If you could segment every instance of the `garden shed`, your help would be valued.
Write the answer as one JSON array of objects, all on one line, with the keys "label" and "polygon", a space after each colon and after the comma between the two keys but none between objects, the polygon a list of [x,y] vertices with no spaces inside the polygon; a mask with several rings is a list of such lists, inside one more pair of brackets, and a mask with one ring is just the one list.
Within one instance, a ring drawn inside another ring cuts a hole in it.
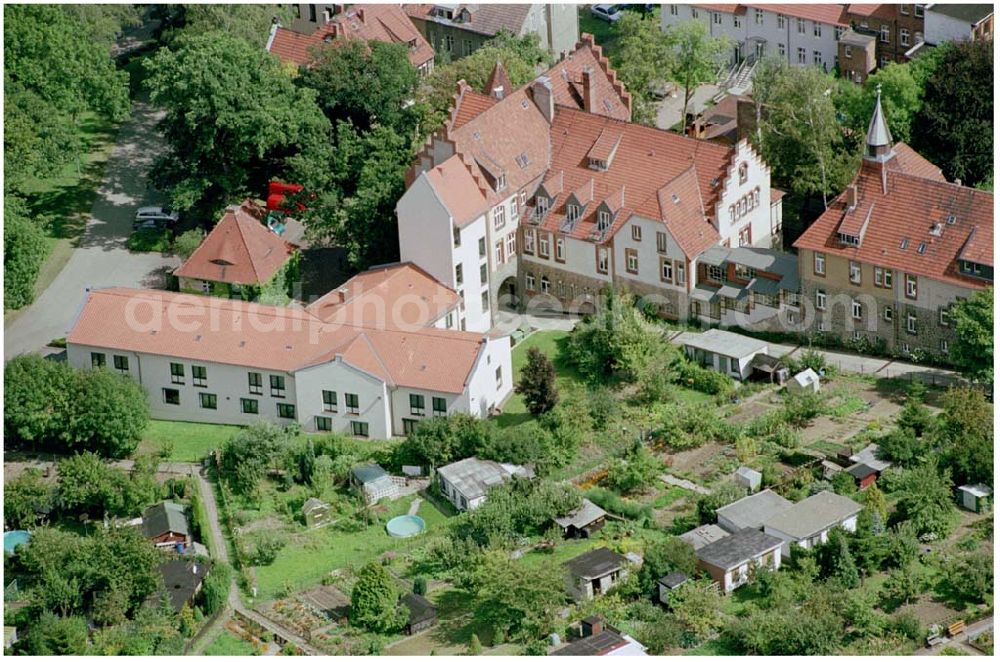
[{"label": "garden shed", "polygon": [[734,479],[736,483],[748,489],[750,493],[754,493],[759,490],[762,479],[761,473],[749,467],[741,466],[736,471],[734,475]]},{"label": "garden shed", "polygon": [[604,510],[589,500],[584,498],[579,508],[563,517],[555,518],[555,522],[562,530],[565,538],[588,538],[597,531],[603,528],[607,514]]},{"label": "garden shed", "polygon": [[961,506],[970,511],[979,513],[988,512],[992,507],[992,488],[981,484],[963,485],[958,488],[958,492]]},{"label": "garden shed", "polygon": [[711,329],[700,334],[688,333],[683,341],[685,352],[688,357],[702,366],[742,381],[750,377],[753,371],[751,362],[757,354],[767,354],[768,346],[766,342],[731,332],[718,329]]},{"label": "garden shed", "polygon": [[815,393],[820,390],[820,377],[814,370],[808,368],[793,376],[793,378],[787,382],[786,387],[789,393],[793,394],[806,392]]},{"label": "garden shed", "polygon": [[436,607],[428,600],[423,596],[414,593],[410,593],[400,597],[400,603],[408,609],[409,616],[405,628],[407,635],[412,635],[436,625],[438,621],[438,616]]},{"label": "garden shed", "polygon": [[370,463],[353,467],[351,474],[351,482],[364,498],[367,504],[373,504],[384,498],[393,499],[399,497],[399,490],[396,484],[381,466]]}]

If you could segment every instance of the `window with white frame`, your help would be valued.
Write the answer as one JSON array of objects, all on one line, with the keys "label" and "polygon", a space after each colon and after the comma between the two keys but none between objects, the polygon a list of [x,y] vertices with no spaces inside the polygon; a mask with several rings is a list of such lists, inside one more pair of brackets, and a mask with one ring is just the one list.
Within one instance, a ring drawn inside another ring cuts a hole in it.
[{"label": "window with white frame", "polygon": [[924,5],[918,4],[914,4],[914,16],[920,18],[924,17]]},{"label": "window with white frame", "polygon": [[540,282],[541,284],[541,292],[544,294],[548,294],[550,291],[550,281],[548,277],[543,275]]},{"label": "window with white frame", "polygon": [[631,229],[631,233],[633,241],[641,241],[642,235],[642,228],[638,224],[634,224]]},{"label": "window with white frame", "polygon": [[780,29],[784,29],[786,25],[786,18],[783,14],[778,14],[776,18],[777,18],[777,27]]},{"label": "window with white frame", "polygon": [[900,40],[900,44],[903,46],[910,46],[910,34],[909,29],[901,28],[899,32]]},{"label": "window with white frame", "polygon": [[542,234],[539,238],[539,255],[542,257],[547,259],[550,255],[550,249],[549,238],[548,234]]},{"label": "window with white frame", "polygon": [[600,232],[604,232],[608,229],[610,225],[611,219],[610,213],[604,210],[600,210],[598,213],[598,223],[597,227]]},{"label": "window with white frame", "polygon": [[508,257],[513,257],[516,252],[516,235],[513,231],[506,237],[506,249]]},{"label": "window with white frame", "polygon": [[843,35],[846,30],[844,27],[837,26],[836,28],[835,26],[835,37],[837,41],[840,41]]},{"label": "window with white frame", "polygon": [[495,265],[499,266],[504,264],[504,246],[502,240],[498,240],[495,244]]},{"label": "window with white frame", "polygon": [[718,12],[713,12],[713,23],[719,25],[723,24],[722,23],[722,14]]},{"label": "window with white frame", "polygon": [[639,264],[637,251],[634,249],[626,249],[626,269],[629,273],[636,274],[638,273]]},{"label": "window with white frame", "polygon": [[856,284],[861,284],[862,274],[861,266],[859,263],[851,261],[849,265],[849,274],[850,282]]},{"label": "window with white frame", "polygon": [[917,320],[916,316],[912,313],[907,313],[906,324],[907,332],[913,334],[917,334]]},{"label": "window with white frame", "polygon": [[819,66],[823,66],[822,53],[819,51],[813,51],[813,61],[814,65]]},{"label": "window with white frame", "polygon": [[535,200],[536,206],[536,216],[543,217],[547,213],[549,206],[549,199],[542,195],[538,195]]},{"label": "window with white frame", "polygon": [[813,24],[813,29],[814,37],[822,37],[822,24],[818,22],[814,21]]},{"label": "window with white frame", "polygon": [[806,49],[800,46],[797,50],[797,60],[799,64],[806,64]]},{"label": "window with white frame", "polygon": [[535,229],[526,229],[524,235],[524,244],[523,249],[526,254],[534,254],[535,248]]},{"label": "window with white frame", "polygon": [[565,239],[562,237],[557,237],[555,243],[555,259],[559,261],[565,261]]},{"label": "window with white frame", "polygon": [[755,24],[759,25],[763,25],[764,14],[763,10],[759,8],[755,9]]},{"label": "window with white frame", "polygon": [[797,32],[800,34],[806,34],[806,24],[805,19],[799,18],[797,20]]},{"label": "window with white frame", "polygon": [[945,355],[949,354],[949,345],[947,339],[940,339],[940,351]]},{"label": "window with white frame", "polygon": [[908,298],[917,298],[917,280],[916,276],[909,274],[905,274],[905,293]]},{"label": "window with white frame", "polygon": [[579,205],[569,204],[567,207],[567,220],[571,221],[575,221],[579,219],[580,213],[580,209]]},{"label": "window with white frame", "polygon": [[780,42],[778,44],[778,52],[779,54],[783,59],[786,55],[786,46],[784,43]]},{"label": "window with white frame", "polygon": [[675,266],[676,282],[677,285],[684,285],[686,282],[686,268],[684,262],[677,262]]},{"label": "window with white frame", "polygon": [[818,275],[825,275],[825,254],[818,252],[814,254],[814,273]]},{"label": "window with white frame", "polygon": [[609,256],[607,248],[599,247],[597,253],[597,271],[602,274],[607,274],[609,267]]},{"label": "window with white frame", "polygon": [[826,306],[826,295],[825,291],[821,290],[817,290],[815,295],[816,299],[816,308],[819,310],[825,310]]},{"label": "window with white frame", "polygon": [[670,15],[675,16],[679,15],[678,14],[678,7],[676,4],[673,4],[669,5],[669,11]]},{"label": "window with white frame", "polygon": [[493,210],[493,220],[494,230],[498,230],[504,226],[506,221],[506,206],[502,204],[497,206]]},{"label": "window with white frame", "polygon": [[900,14],[905,16],[909,16],[909,12],[908,5],[906,4],[903,4],[899,5]]},{"label": "window with white frame", "polygon": [[721,266],[713,265],[709,265],[707,271],[708,279],[717,282],[722,282],[723,278],[723,270]]},{"label": "window with white frame", "polygon": [[949,311],[948,307],[941,307],[939,310],[939,321],[940,325],[945,327],[949,326]]},{"label": "window with white frame", "polygon": [[532,273],[528,272],[526,275],[526,289],[530,291],[534,291],[536,286],[536,282],[535,277]]},{"label": "window with white frame", "polygon": [[883,43],[888,43],[889,41],[890,26],[884,24],[880,26],[880,41]]},{"label": "window with white frame", "polygon": [[852,302],[852,318],[859,320],[862,318],[862,305],[860,301],[853,299]]},{"label": "window with white frame", "polygon": [[890,306],[885,306],[883,313],[883,319],[887,322],[892,322],[893,318],[893,308]]},{"label": "window with white frame", "polygon": [[667,253],[667,236],[665,232],[658,231],[656,234],[657,248],[658,253]]},{"label": "window with white frame", "polygon": [[673,283],[673,262],[666,258],[661,258],[661,280],[669,283]]}]

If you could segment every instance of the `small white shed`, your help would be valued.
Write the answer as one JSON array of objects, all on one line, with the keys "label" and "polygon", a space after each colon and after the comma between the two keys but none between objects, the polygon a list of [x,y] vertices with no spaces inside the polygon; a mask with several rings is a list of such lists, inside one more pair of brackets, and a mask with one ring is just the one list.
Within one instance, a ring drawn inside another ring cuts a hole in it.
[{"label": "small white shed", "polygon": [[813,369],[807,368],[794,376],[786,385],[789,393],[799,393],[808,392],[815,393],[820,390],[820,377]]},{"label": "small white shed", "polygon": [[736,471],[734,475],[734,479],[737,484],[747,488],[751,494],[759,490],[762,479],[761,473],[749,467],[741,466]]},{"label": "small white shed", "polygon": [[711,329],[699,334],[689,333],[684,336],[683,343],[686,355],[692,360],[705,367],[742,381],[748,378],[753,370],[751,362],[757,354],[768,354],[768,346],[766,342],[731,332],[718,329]]},{"label": "small white shed", "polygon": [[958,488],[959,499],[962,507],[973,512],[982,513],[991,510],[993,489],[989,487],[981,484],[974,485],[963,485]]}]

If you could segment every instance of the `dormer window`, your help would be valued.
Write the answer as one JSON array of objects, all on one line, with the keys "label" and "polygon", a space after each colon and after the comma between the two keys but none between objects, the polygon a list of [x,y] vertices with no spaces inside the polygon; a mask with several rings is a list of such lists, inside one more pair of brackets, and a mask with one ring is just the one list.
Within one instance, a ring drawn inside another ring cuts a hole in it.
[{"label": "dormer window", "polygon": [[542,195],[536,195],[535,203],[536,209],[536,213],[539,217],[543,217],[547,213],[549,209],[550,202],[548,198]]},{"label": "dormer window", "polygon": [[589,168],[593,170],[602,171],[607,171],[607,163],[605,160],[592,158],[589,161]]},{"label": "dormer window", "polygon": [[604,210],[600,210],[598,213],[598,223],[597,227],[600,232],[605,232],[609,228],[611,221],[611,217],[610,213]]},{"label": "dormer window", "polygon": [[838,233],[838,238],[841,244],[853,246],[860,246],[860,240],[859,236],[842,233]]},{"label": "dormer window", "polygon": [[578,221],[580,214],[580,209],[579,205],[571,204],[567,206],[567,220],[572,221]]},{"label": "dormer window", "polygon": [[503,191],[506,187],[506,178],[504,173],[500,173],[496,181],[496,191]]}]

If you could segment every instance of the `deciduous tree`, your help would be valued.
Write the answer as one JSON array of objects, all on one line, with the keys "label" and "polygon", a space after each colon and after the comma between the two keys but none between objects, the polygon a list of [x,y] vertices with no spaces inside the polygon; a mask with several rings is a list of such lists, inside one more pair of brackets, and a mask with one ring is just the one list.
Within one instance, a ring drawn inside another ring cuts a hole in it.
[{"label": "deciduous tree", "polygon": [[529,412],[536,416],[540,415],[552,409],[558,401],[559,395],[555,382],[556,370],[553,361],[537,348],[533,347],[528,350],[526,363],[521,372],[516,388],[516,392],[521,395]]},{"label": "deciduous tree", "polygon": [[693,20],[669,27],[666,31],[667,40],[673,51],[673,55],[669,72],[669,78],[684,88],[684,104],[682,108],[682,122],[685,118],[694,88],[705,83],[712,82],[720,66],[725,60],[725,53],[730,43],[727,37],[711,37],[705,24]]},{"label": "deciduous tree", "polygon": [[614,49],[611,53],[612,64],[632,96],[632,121],[650,125],[655,124],[656,108],[650,91],[657,85],[664,85],[673,64],[675,53],[667,33],[662,30],[658,20],[635,12],[625,12],[612,29],[617,38]]},{"label": "deciduous tree", "polygon": [[942,444],[944,466],[948,467],[959,484],[983,482],[992,485],[993,477],[993,408],[980,390],[968,388],[952,388],[943,397],[944,410],[940,417],[941,425],[940,435]]},{"label": "deciduous tree", "polygon": [[955,303],[950,312],[951,319],[955,326],[956,338],[949,350],[950,357],[964,374],[975,380],[992,383],[993,379],[993,288],[989,288],[975,292],[971,297]]},{"label": "deciduous tree", "polygon": [[360,572],[351,594],[351,608],[350,619],[352,624],[374,632],[390,634],[398,632],[407,617],[405,609],[399,605],[400,592],[395,582],[384,566],[375,562],[370,562]]}]

